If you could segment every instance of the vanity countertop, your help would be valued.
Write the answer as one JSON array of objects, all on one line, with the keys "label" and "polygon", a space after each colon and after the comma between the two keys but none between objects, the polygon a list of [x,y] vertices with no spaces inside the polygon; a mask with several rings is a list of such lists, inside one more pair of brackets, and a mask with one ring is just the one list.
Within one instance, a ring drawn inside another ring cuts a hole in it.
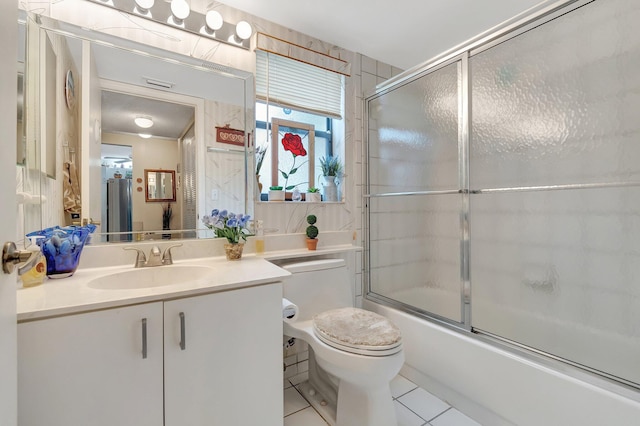
[{"label": "vanity countertop", "polygon": [[[116,307],[198,295],[215,292],[242,288],[277,282],[291,274],[269,262],[263,257],[248,254],[239,261],[229,261],[224,257],[214,257],[177,261],[172,265],[135,269],[132,265],[97,268],[78,269],[73,276],[61,279],[46,279],[44,283],[36,287],[17,289],[17,318],[18,322]],[[153,269],[161,272],[174,266],[179,268],[196,267],[210,267],[212,271],[199,279],[157,287],[101,289],[93,288],[89,285],[90,281],[103,276],[134,270]]]}]

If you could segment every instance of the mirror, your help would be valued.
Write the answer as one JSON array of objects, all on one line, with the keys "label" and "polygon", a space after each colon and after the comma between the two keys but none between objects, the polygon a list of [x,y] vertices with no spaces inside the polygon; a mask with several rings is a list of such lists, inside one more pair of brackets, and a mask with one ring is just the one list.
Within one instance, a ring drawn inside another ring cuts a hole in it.
[{"label": "mirror", "polygon": [[[74,79],[75,104],[72,110],[64,102],[64,79],[57,78],[56,83],[62,98],[57,100],[56,121],[59,138],[57,152],[62,154],[65,173],[73,165],[78,172],[77,183],[81,188],[79,199],[80,213],[65,208],[66,198],[49,200],[41,208],[50,210],[42,216],[55,220],[50,224],[43,220],[43,226],[71,224],[79,217],[92,219],[101,224],[92,242],[122,241],[121,238],[107,238],[108,208],[106,182],[119,171],[122,179],[131,180],[130,226],[117,230],[118,234],[128,233],[145,239],[164,238],[175,232],[171,238],[212,237],[198,219],[216,207],[252,214],[251,182],[247,177],[247,167],[253,169],[248,143],[253,132],[254,87],[253,74],[92,31],[45,17],[39,17],[40,29],[52,43],[59,77],[70,69]],[[239,147],[217,142],[215,128],[230,127],[244,132],[244,145]],[[131,153],[127,164],[119,164],[101,155],[102,144],[128,146]],[[43,192],[56,185],[53,178],[41,175]],[[145,128],[134,125],[135,118],[150,118],[153,124]],[[170,228],[165,228],[166,208],[172,211]]]},{"label": "mirror", "polygon": [[26,19],[24,14],[20,14],[18,22],[18,48],[17,67],[18,71],[17,76],[17,141],[16,150],[17,154],[16,161],[17,165],[25,165],[26,157],[24,120],[25,98],[24,88],[25,90],[25,63],[26,41]]},{"label": "mirror", "polygon": [[144,181],[146,186],[145,190],[146,198],[146,202],[176,202],[175,183],[175,171],[170,171],[151,169],[145,169],[144,174],[145,176]]}]

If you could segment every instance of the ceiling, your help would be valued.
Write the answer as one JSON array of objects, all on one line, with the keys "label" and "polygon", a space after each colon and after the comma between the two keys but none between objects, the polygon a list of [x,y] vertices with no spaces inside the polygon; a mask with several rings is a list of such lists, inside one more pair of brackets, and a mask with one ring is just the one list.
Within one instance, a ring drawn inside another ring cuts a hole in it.
[{"label": "ceiling", "polygon": [[362,54],[402,69],[407,69],[424,62],[538,4],[555,2],[554,0],[351,0],[221,0],[222,3],[313,37]]}]

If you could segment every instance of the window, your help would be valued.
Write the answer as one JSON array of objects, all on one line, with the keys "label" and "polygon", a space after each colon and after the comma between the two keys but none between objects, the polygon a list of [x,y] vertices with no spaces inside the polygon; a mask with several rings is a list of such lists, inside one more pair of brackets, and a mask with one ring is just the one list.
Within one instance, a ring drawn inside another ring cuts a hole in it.
[{"label": "window", "polygon": [[[281,107],[258,102],[256,106],[256,138],[259,146],[267,146],[268,148],[258,174],[263,185],[263,192],[267,191],[270,186],[296,187],[302,192],[306,192],[310,186],[320,186],[317,178],[320,173],[317,166],[321,157],[333,155],[332,127],[334,119],[327,117]],[[287,132],[299,136],[307,154],[303,156],[294,157],[290,151],[285,151],[282,140]],[[290,172],[292,168],[298,168],[292,175]],[[287,174],[288,178],[284,176],[280,170]],[[277,152],[270,148],[277,147]]]},{"label": "window", "polygon": [[[267,148],[260,169],[256,169],[262,189],[261,199],[265,199],[265,195],[270,186],[280,186],[289,191],[285,198],[290,199],[290,192],[295,188],[304,193],[311,187],[321,187],[317,177],[321,174],[319,166],[321,157],[336,156],[344,157],[344,137],[338,137],[339,145],[334,138],[333,129],[344,129],[344,125],[336,125],[343,119],[344,75],[348,75],[348,63],[335,58],[259,34],[256,71],[256,146]],[[277,53],[279,48],[285,48]]]}]

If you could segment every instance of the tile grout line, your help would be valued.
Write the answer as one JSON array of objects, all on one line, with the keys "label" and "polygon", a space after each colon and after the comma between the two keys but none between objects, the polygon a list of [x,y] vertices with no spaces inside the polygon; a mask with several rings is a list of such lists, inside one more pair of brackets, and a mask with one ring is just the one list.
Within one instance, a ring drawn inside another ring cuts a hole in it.
[{"label": "tile grout line", "polygon": [[391,398],[394,400],[396,400],[402,397],[419,388],[417,385],[416,387],[396,397]]},{"label": "tile grout line", "polygon": [[448,408],[431,419],[426,422],[430,422],[441,416],[445,413],[453,408],[452,406],[448,406],[450,407]]}]

